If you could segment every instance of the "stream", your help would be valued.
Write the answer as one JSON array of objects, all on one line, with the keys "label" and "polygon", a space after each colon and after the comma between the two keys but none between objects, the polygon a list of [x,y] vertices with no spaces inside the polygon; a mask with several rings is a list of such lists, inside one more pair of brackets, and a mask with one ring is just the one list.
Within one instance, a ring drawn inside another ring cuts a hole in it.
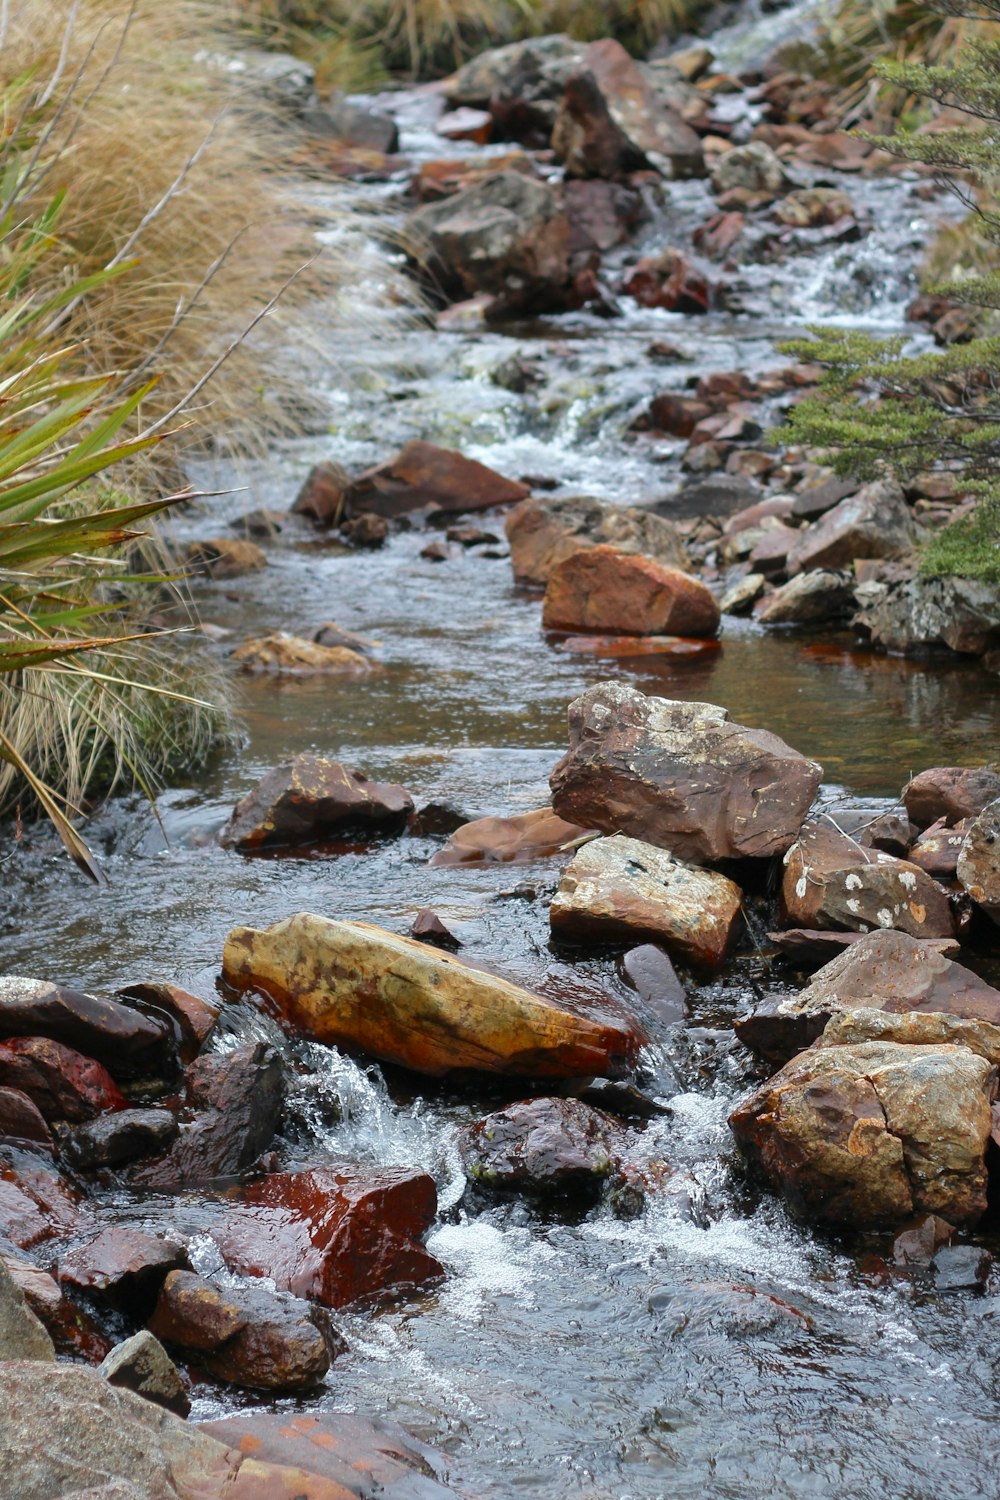
[{"label": "stream", "polygon": [[[650,1195],[642,1216],[623,1223],[604,1208],[569,1216],[515,1201],[470,1209],[455,1147],[457,1129],[513,1095],[497,1084],[451,1089],[285,1038],[247,1003],[224,1010],[219,1045],[261,1034],[305,1068],[282,1157],[290,1165],[343,1158],[426,1168],[438,1181],[439,1217],[428,1244],[449,1273],[440,1288],[371,1310],[334,1315],[349,1349],[332,1366],[319,1405],[388,1415],[448,1454],[447,1480],[468,1497],[532,1494],[551,1500],[747,1500],[760,1496],[818,1500],[996,1500],[1000,1467],[1000,1274],[983,1294],[943,1294],[871,1271],[866,1254],[888,1252],[888,1236],[850,1245],[796,1225],[778,1200],[750,1189],[740,1173],[725,1117],[755,1075],[730,1023],[764,986],[793,982],[751,950],[708,984],[687,976],[689,1024],[656,1037],[642,1056],[641,1086],[671,1111],[645,1128],[643,1149],[691,1180],[687,1197]],[[981,763],[995,755],[1000,680],[960,661],[917,662],[866,653],[849,634],[812,637],[725,616],[719,652],[613,661],[569,654],[541,633],[539,596],[513,584],[500,515],[474,518],[500,541],[432,562],[419,555],[435,532],[396,529],[382,551],[352,551],[292,523],[266,544],[266,572],[193,586],[202,618],[242,639],[283,629],[303,635],[327,619],[377,640],[382,674],[360,681],[244,679],[236,685],[245,739],[197,780],[161,794],[155,814],[140,796],[114,799],[87,827],[110,883],[87,894],[45,830],[32,831],[9,871],[0,934],[0,967],[106,993],[130,981],[163,979],[215,996],[223,942],[233,924],[265,926],[302,909],[407,931],[417,910],[431,906],[462,940],[464,954],[547,996],[630,998],[611,953],[580,954],[550,946],[547,908],[560,863],[429,868],[440,840],[422,837],[259,858],[221,849],[215,837],[236,801],[275,763],[312,749],[473,817],[537,808],[566,740],[566,705],[589,685],[616,676],[658,696],[723,704],[737,720],[772,730],[824,766],[826,805],[882,810],[923,766]],[[329,426],[237,471],[220,459],[191,467],[197,486],[236,489],[173,522],[179,540],[216,535],[254,506],[286,510],[313,462],[332,457],[352,471],[383,459],[414,436],[457,448],[512,477],[530,474],[625,505],[666,499],[676,490],[681,444],[627,433],[650,394],[712,370],[760,371],[788,364],[775,343],[817,321],[898,333],[927,241],[948,205],[915,197],[905,176],[843,181],[874,226],[865,239],[734,272],[727,309],[692,319],[623,302],[619,319],[575,312],[473,333],[433,330],[404,316],[316,366]],[[421,89],[370,98],[396,114],[411,171],[425,159],[498,149],[446,144],[433,131],[438,95]],[[707,182],[675,183],[627,253],[681,244],[714,207]],[[735,66],[808,14],[801,4],[748,21],[712,39],[723,65]],[[186,1233],[210,1269],[196,1199],[150,1203],[148,1223]],[[344,189],[359,206],[399,219],[400,178]],[[194,1390],[194,1418],[216,1416],[262,1399],[205,1383]],[[490,378],[514,354],[536,363],[542,383],[519,395]],[[358,248],[358,284],[374,289],[394,253],[380,237]],[[655,365],[645,351],[666,338],[689,358]],[[140,1223],[126,1194],[108,1212]]]}]

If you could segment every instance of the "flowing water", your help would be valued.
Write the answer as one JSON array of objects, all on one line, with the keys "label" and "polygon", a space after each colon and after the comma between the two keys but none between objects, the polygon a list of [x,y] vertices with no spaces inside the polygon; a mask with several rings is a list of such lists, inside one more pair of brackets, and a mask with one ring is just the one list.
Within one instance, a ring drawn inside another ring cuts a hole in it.
[{"label": "flowing water", "polygon": [[[751,1075],[729,1027],[767,967],[751,954],[710,985],[690,984],[689,1025],[655,1037],[643,1060],[642,1086],[671,1107],[636,1143],[641,1156],[668,1161],[688,1185],[624,1223],[602,1210],[566,1219],[513,1202],[479,1212],[465,1205],[455,1132],[505,1095],[494,1085],[472,1093],[392,1075],[319,1046],[291,1048],[302,1077],[291,1108],[287,1162],[340,1158],[421,1166],[436,1175],[442,1210],[429,1244],[449,1273],[438,1291],[337,1320],[350,1348],[333,1366],[320,1405],[389,1414],[448,1453],[451,1480],[469,1494],[651,1500],[660,1497],[971,1500],[1000,1493],[997,1354],[1000,1288],[948,1297],[867,1273],[858,1251],[794,1225],[778,1202],[750,1191],[736,1169],[725,1115]],[[87,896],[45,832],[34,832],[8,873],[0,965],[107,992],[127,980],[165,978],[213,995],[225,934],[235,922],[263,926],[301,909],[407,929],[417,909],[432,905],[466,944],[465,953],[544,993],[629,1003],[612,955],[580,956],[550,948],[546,907],[559,865],[429,869],[436,841],[419,837],[280,858],[246,858],[219,848],[215,836],[234,803],[268,767],[302,749],[326,753],[473,817],[537,807],[564,742],[566,704],[591,683],[616,675],[651,693],[723,703],[738,719],[772,729],[825,766],[828,804],[880,807],[923,765],[980,762],[994,753],[1000,682],[960,663],[918,664],[862,653],[848,636],[815,642],[728,619],[716,654],[610,662],[566,654],[541,635],[538,597],[514,587],[502,543],[433,563],[420,558],[426,531],[399,531],[381,553],[352,553],[291,527],[269,544],[266,573],[198,587],[202,616],[242,637],[282,628],[300,633],[328,619],[377,639],[384,673],[368,682],[250,682],[240,688],[247,741],[198,780],[158,799],[164,832],[141,798],[113,801],[89,829],[111,883]],[[482,334],[440,333],[408,322],[322,362],[316,388],[330,410],[328,430],[290,446],[241,478],[248,487],[184,518],[182,535],[214,535],[252,505],[286,508],[312,462],[330,456],[351,467],[381,459],[412,436],[453,445],[511,475],[533,474],[622,503],[666,498],[677,488],[676,445],[625,435],[650,393],[710,370],[758,371],[786,363],[774,341],[816,320],[897,332],[922,248],[944,206],[911,196],[909,181],[850,179],[849,191],[875,225],[866,239],[733,274],[728,311],[693,320],[633,306],[613,322],[578,313]],[[713,203],[704,183],[674,185],[637,248],[681,242]],[[398,113],[410,161],[455,153],[433,134],[435,96],[422,92],[381,98]],[[218,1267],[197,1198],[148,1204],[148,1220],[192,1235],[198,1264]],[[801,4],[727,32],[726,55],[738,60],[810,10]],[[491,373],[514,353],[537,362],[543,384],[521,396],[492,382]],[[280,1036],[247,1006],[228,1007],[221,1037]],[[358,279],[376,287],[391,253],[373,240],[358,250]],[[393,214],[400,183],[353,189],[359,203]],[[196,1416],[230,1410],[248,1398],[199,1387]],[[690,359],[658,366],[644,355],[652,340],[681,344]],[[222,463],[200,466],[199,483],[233,483]],[[137,1206],[124,1195],[109,1211],[134,1220]],[[502,539],[502,517],[481,523]]]}]

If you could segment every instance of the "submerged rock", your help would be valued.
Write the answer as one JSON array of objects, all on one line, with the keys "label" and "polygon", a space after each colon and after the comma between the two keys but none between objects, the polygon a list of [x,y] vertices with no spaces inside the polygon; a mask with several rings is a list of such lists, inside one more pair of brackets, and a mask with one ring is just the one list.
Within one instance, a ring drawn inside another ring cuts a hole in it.
[{"label": "submerged rock", "polygon": [[505,525],[514,576],[521,583],[545,585],[554,567],[576,552],[606,543],[621,553],[637,553],[676,569],[686,570],[689,562],[677,526],[654,513],[634,507],[619,507],[585,495],[543,498],[531,496],[509,513]]},{"label": "submerged rock", "polygon": [[367,656],[344,646],[322,644],[282,632],[246,641],[233,652],[231,661],[246,673],[298,676],[366,677],[378,672],[382,669]]},{"label": "submerged rock", "polygon": [[236,927],[225,942],[223,976],[237,990],[256,989],[268,994],[290,1026],[316,1040],[357,1048],[371,1056],[435,1076],[462,1069],[546,1078],[616,1074],[637,1044],[637,1038],[616,1021],[602,1024],[575,1016],[497,976],[473,969],[440,951],[365,923],[338,922],[303,912],[262,931]]},{"label": "submerged rock", "polygon": [[997,1083],[997,1068],[962,1046],[925,1047],[873,1042],[858,1045],[811,1049],[797,1057],[732,1112],[729,1123],[749,1160],[804,1218],[838,1227],[889,1227],[918,1212],[936,1213],[957,1225],[977,1223],[986,1209],[985,1153]]},{"label": "submerged rock", "polygon": [[867,849],[838,829],[825,823],[806,823],[796,843],[786,853],[781,897],[789,924],[803,928],[897,929],[917,937],[947,937],[954,933],[954,922],[947,892],[919,867],[877,850]]},{"label": "submerged rock", "polygon": [[740,915],[742,895],[738,887],[723,875],[681,863],[665,850],[619,834],[585,843],[564,871],[559,889],[550,906],[550,920],[554,935],[575,941],[599,943],[629,941],[641,936],[661,942],[672,952],[699,966],[714,967],[721,961],[732,942]]},{"label": "submerged rock", "polygon": [[348,832],[366,830],[383,834],[402,832],[413,806],[412,798],[401,786],[368,781],[365,775],[326,758],[305,753],[267,773],[252,791],[238,803],[220,838],[222,844],[245,852],[266,847],[292,847]]},{"label": "submerged rock", "polygon": [[429,860],[432,867],[464,864],[528,862],[556,854],[586,834],[586,830],[561,818],[547,807],[506,818],[487,817],[462,825],[451,834],[446,844]]},{"label": "submerged rock", "polygon": [[649,559],[601,545],[571,554],[550,570],[543,608],[542,626],[549,629],[605,631],[645,635],[714,636],[719,628],[720,609],[708,588],[689,574]]},{"label": "submerged rock", "polygon": [[574,1098],[537,1098],[505,1107],[472,1125],[464,1133],[459,1146],[466,1174],[477,1187],[506,1191],[519,1191],[536,1195],[569,1194],[597,1197],[620,1167],[627,1141],[619,1120]]},{"label": "submerged rock", "polygon": [[680,858],[700,862],[743,857],[765,858],[784,852],[795,839],[821,780],[822,770],[771,733],[735,724],[722,707],[647,697],[625,684],[607,683],[594,686],[569,706],[570,748],[551,775],[553,808],[564,818],[610,833],[624,832],[667,849]]},{"label": "submerged rock", "polygon": [[972,823],[960,852],[957,864],[957,873],[959,881],[974,903],[996,923],[1000,925],[1000,799],[988,804]]}]

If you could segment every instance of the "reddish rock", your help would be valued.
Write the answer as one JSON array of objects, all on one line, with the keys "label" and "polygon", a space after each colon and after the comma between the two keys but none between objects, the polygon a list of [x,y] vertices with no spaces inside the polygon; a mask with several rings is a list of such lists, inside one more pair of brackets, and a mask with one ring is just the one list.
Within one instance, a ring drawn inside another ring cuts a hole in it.
[{"label": "reddish rock", "polygon": [[141,1318],[145,1316],[154,1303],[164,1280],[169,1272],[188,1265],[186,1252],[181,1245],[127,1226],[114,1226],[102,1230],[94,1239],[63,1256],[58,1264],[57,1277],[61,1284],[108,1302]]},{"label": "reddish rock", "polygon": [[690,314],[702,314],[708,311],[711,295],[707,279],[679,250],[668,248],[657,255],[641,259],[625,281],[623,291],[645,307]]},{"label": "reddish rock", "polygon": [[719,607],[707,587],[691,575],[648,559],[601,545],[571,555],[551,570],[544,600],[542,623],[546,629],[588,630],[634,634],[710,637],[716,635],[720,620]]},{"label": "reddish rock", "polygon": [[267,773],[252,791],[238,803],[220,838],[223,845],[246,852],[265,847],[292,847],[352,831],[368,830],[385,834],[401,832],[414,805],[410,796],[401,786],[368,781],[364,774],[319,756],[305,753]]},{"label": "reddish rock", "polygon": [[396,457],[369,470],[350,483],[347,494],[351,512],[369,512],[392,517],[430,505],[450,513],[477,511],[517,503],[529,494],[528,486],[505,478],[485,465],[456,452],[418,439],[407,443]]},{"label": "reddish rock", "polygon": [[609,833],[625,832],[669,850],[679,858],[699,862],[742,857],[765,858],[784,852],[795,839],[821,780],[821,767],[790,749],[778,736],[732,723],[724,708],[647,697],[625,684],[604,683],[589,690],[569,706],[570,748],[550,776],[554,809],[562,816]]},{"label": "reddish rock", "polygon": [[19,1158],[17,1165],[0,1165],[0,1236],[16,1249],[29,1250],[48,1241],[63,1236],[79,1226],[81,1196],[56,1170],[28,1164],[27,1158]]},{"label": "reddish rock", "polygon": [[506,818],[488,817],[464,824],[450,836],[445,846],[430,859],[431,866],[490,863],[522,863],[556,854],[585,834],[586,830],[559,817],[548,807]]},{"label": "reddish rock", "polygon": [[206,575],[214,579],[230,579],[263,569],[267,564],[266,555],[258,545],[245,538],[229,537],[217,537],[190,543],[184,556],[190,573]]},{"label": "reddish rock", "polygon": [[669,390],[654,397],[647,410],[633,425],[635,430],[650,430],[681,438],[689,438],[698,424],[714,410],[711,403],[696,396],[685,396]]},{"label": "reddish rock", "polygon": [[443,115],[436,125],[436,132],[447,140],[458,141],[469,141],[482,146],[490,141],[493,131],[493,117],[488,111],[465,107],[460,107]]},{"label": "reddish rock", "polygon": [[43,1036],[78,1050],[104,1064],[116,1079],[159,1077],[165,1066],[171,1070],[174,1066],[171,1028],[163,1021],[144,1015],[128,1006],[36,979],[8,976],[0,978],[0,1037]]},{"label": "reddish rock", "polygon": [[704,157],[699,137],[686,121],[663,103],[637,64],[618,42],[609,38],[588,45],[580,68],[569,76],[552,135],[552,148],[565,165],[567,176],[614,178],[650,165],[669,179],[704,175]]},{"label": "reddish rock", "polygon": [[612,545],[618,552],[642,554],[673,568],[686,569],[687,557],[682,539],[675,524],[647,510],[611,505],[586,495],[548,498],[530,497],[508,514],[505,524],[514,575],[518,582],[545,585],[553,569],[572,554],[602,544]]},{"label": "reddish rock", "polygon": [[738,242],[746,225],[746,214],[736,208],[713,215],[695,229],[692,238],[695,245],[704,255],[717,260],[723,260]]},{"label": "reddish rock", "polygon": [[464,191],[499,173],[516,172],[529,177],[537,176],[534,161],[522,152],[516,150],[500,155],[491,155],[481,159],[474,157],[434,160],[422,164],[411,183],[410,192],[420,203],[432,203]]},{"label": "reddish rock", "polygon": [[21,1145],[31,1149],[39,1149],[49,1154],[54,1151],[54,1140],[45,1119],[31,1098],[18,1089],[0,1086],[0,1145]]},{"label": "reddish rock", "polygon": [[926,1267],[930,1265],[938,1248],[950,1244],[955,1232],[954,1226],[935,1214],[928,1214],[901,1229],[895,1236],[893,1248],[893,1259],[897,1265]]},{"label": "reddish rock", "polygon": [[857,840],[863,847],[876,849],[900,857],[905,857],[918,832],[916,828],[905,815],[889,812],[875,818],[858,832]]},{"label": "reddish rock", "polygon": [[27,1096],[47,1120],[85,1121],[105,1112],[126,1108],[127,1101],[106,1069],[100,1064],[68,1047],[44,1037],[23,1037],[0,1043],[0,1086],[18,1090]]},{"label": "reddish rock", "polygon": [[429,909],[424,909],[418,913],[410,928],[410,936],[421,941],[427,942],[446,948],[457,949],[462,947],[462,943],[446,926],[437,913]]},{"label": "reddish rock", "polygon": [[399,1292],[441,1279],[444,1269],[420,1242],[436,1216],[436,1190],[430,1176],[402,1169],[361,1169],[348,1166],[274,1175],[248,1185],[223,1222],[219,1245],[230,1268],[240,1274],[271,1277],[278,1288],[334,1309],[387,1292]]},{"label": "reddish rock", "polygon": [[389,521],[383,516],[370,513],[365,513],[343,523],[339,529],[341,537],[352,546],[365,549],[377,549],[384,545],[389,535]]},{"label": "reddish rock", "polygon": [[337,464],[330,462],[322,462],[312,468],[300,490],[292,507],[294,513],[305,515],[317,526],[333,526],[342,518],[345,492],[348,481],[345,471]]},{"label": "reddish rock", "polygon": [[940,879],[955,879],[959,856],[972,820],[964,819],[950,829],[943,819],[925,830],[910,847],[907,854],[908,860],[934,877]]},{"label": "reddish rock", "polygon": [[570,179],[564,184],[564,201],[570,231],[569,248],[574,258],[596,252],[603,254],[626,240],[644,217],[643,200],[638,192],[621,184],[599,180]]},{"label": "reddish rock", "polygon": [[910,818],[922,830],[942,820],[950,826],[963,820],[977,817],[989,803],[1000,796],[1000,770],[991,765],[975,768],[939,767],[926,770],[913,777],[902,790],[901,797]]},{"label": "reddish rock", "polygon": [[179,1050],[185,1061],[190,1061],[206,1042],[219,1016],[219,1007],[173,984],[164,982],[140,982],[120,989],[117,993],[122,999],[135,1002],[167,1017],[177,1033]]},{"label": "reddish rock", "polygon": [[627,1138],[618,1120],[573,1098],[537,1098],[508,1106],[482,1119],[463,1132],[459,1147],[465,1172],[471,1181],[480,1188],[542,1195],[561,1194],[597,1196],[620,1169]]},{"label": "reddish rock", "polygon": [[947,893],[920,868],[877,850],[866,850],[856,841],[827,823],[807,823],[786,856],[781,896],[789,924],[805,928],[896,929],[916,937],[947,937],[954,933],[954,922]]},{"label": "reddish rock", "polygon": [[788,558],[788,570],[791,574],[817,569],[834,569],[846,566],[857,559],[899,557],[912,547],[916,539],[916,528],[899,486],[893,480],[879,480],[865,486],[852,496],[841,501],[800,534]]}]

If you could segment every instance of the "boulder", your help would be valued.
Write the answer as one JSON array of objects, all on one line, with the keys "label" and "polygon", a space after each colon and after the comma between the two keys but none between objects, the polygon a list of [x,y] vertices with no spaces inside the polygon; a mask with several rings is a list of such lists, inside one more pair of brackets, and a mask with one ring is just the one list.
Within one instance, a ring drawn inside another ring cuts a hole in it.
[{"label": "boulder", "polygon": [[624,683],[602,683],[590,689],[571,704],[569,714],[570,748],[550,777],[553,805],[559,816],[608,833],[624,832],[669,850],[679,858],[699,862],[742,857],[766,858],[783,852],[794,842],[821,780],[822,770],[772,734],[733,723],[723,707],[648,697]]},{"label": "boulder", "polygon": [[554,567],[576,552],[604,544],[614,547],[619,553],[638,553],[673,568],[684,570],[689,566],[681,535],[673,523],[649,511],[633,507],[618,507],[587,496],[528,498],[508,514],[505,525],[514,576],[519,582],[544,586]]},{"label": "boulder", "polygon": [[866,933],[814,973],[811,983],[797,995],[768,997],[748,1015],[735,1022],[736,1033],[745,1044],[770,1061],[783,1062],[818,1038],[831,1019],[859,1009],[884,1011],[890,1014],[943,1013],[962,1019],[982,1020],[1000,1028],[1000,993],[969,970],[943,956],[936,944],[893,929]]},{"label": "boulder", "polygon": [[0,1144],[20,1146],[50,1154],[54,1151],[54,1140],[46,1120],[32,1099],[20,1090],[0,1086]]},{"label": "boulder", "polygon": [[733,939],[741,913],[742,894],[736,885],[721,874],[681,863],[665,850],[621,835],[589,841],[579,850],[565,870],[558,891],[551,903],[550,918],[553,935],[573,941],[602,943],[628,941],[641,937],[664,943],[669,951],[696,965],[710,968],[719,965]]},{"label": "boulder", "polygon": [[553,127],[552,147],[570,177],[617,178],[642,167],[652,167],[668,178],[698,177],[706,172],[700,137],[679,114],[665,105],[638,65],[617,41],[608,38],[589,44],[578,67],[567,80],[559,112]]},{"label": "boulder", "polygon": [[361,653],[342,646],[328,646],[283,632],[247,640],[232,653],[231,661],[246,673],[302,677],[308,676],[367,677],[381,670],[379,665]]},{"label": "boulder", "polygon": [[[711,300],[711,289],[705,275],[681,252],[671,246],[654,255],[641,258],[624,281],[622,290],[644,307],[695,315],[707,313]],[[660,426],[670,420],[661,397],[651,408],[650,419],[661,430],[672,430],[668,425]],[[688,426],[687,420],[674,417],[672,425]],[[679,431],[676,436],[688,436],[695,430],[693,423],[689,432]]]},{"label": "boulder", "polygon": [[329,1369],[330,1359],[323,1333],[313,1320],[311,1310],[304,1302],[275,1295],[263,1287],[217,1287],[213,1282],[190,1272],[176,1271],[166,1278],[149,1325],[155,1334],[219,1380],[245,1388],[282,1393],[307,1392],[321,1382]]},{"label": "boulder", "polygon": [[779,222],[794,228],[809,228],[836,224],[854,215],[853,204],[847,194],[836,188],[813,187],[789,193],[775,209],[775,216]]},{"label": "boulder", "polygon": [[756,613],[757,622],[768,625],[785,624],[818,624],[848,618],[854,610],[853,588],[847,573],[828,570],[815,570],[798,574],[773,592]]},{"label": "boulder", "polygon": [[173,1035],[166,1021],[143,1014],[127,1005],[86,994],[42,980],[17,976],[0,976],[0,1037],[46,1036],[99,1061],[119,1080],[161,1075],[165,1067],[173,1069]]},{"label": "boulder", "polygon": [[973,902],[1000,926],[1000,798],[987,805],[973,821],[960,851],[957,866],[958,880]]},{"label": "boulder", "polygon": [[22,1360],[55,1361],[55,1352],[51,1337],[28,1304],[21,1288],[14,1280],[5,1264],[0,1260],[0,1362]]},{"label": "boulder", "polygon": [[529,39],[486,51],[471,59],[445,86],[446,97],[452,104],[491,109],[497,136],[543,147],[548,145],[567,80],[580,65],[585,50],[583,45],[562,34]]},{"label": "boulder", "polygon": [[992,764],[975,768],[937,767],[926,770],[913,777],[902,790],[901,799],[912,822],[921,830],[943,819],[949,827],[963,820],[977,817],[989,803],[1000,797],[1000,770]]},{"label": "boulder", "polygon": [[562,852],[565,847],[585,835],[586,830],[557,816],[549,807],[506,818],[487,817],[462,825],[452,833],[444,847],[431,856],[430,864],[437,867],[464,864],[502,863],[526,863]]},{"label": "boulder", "polygon": [[236,927],[225,942],[223,977],[236,990],[256,989],[268,994],[289,1026],[319,1041],[358,1049],[374,1057],[438,1077],[457,1069],[546,1078],[615,1074],[638,1042],[620,1023],[580,1018],[497,976],[468,967],[455,957],[366,923],[341,922],[302,913],[262,931]]},{"label": "boulder", "polygon": [[912,548],[917,538],[916,527],[900,487],[892,480],[879,480],[866,485],[855,494],[841,501],[803,531],[788,555],[788,572],[792,575],[816,569],[842,569],[857,559],[888,558],[901,556]]},{"label": "boulder", "polygon": [[421,1242],[436,1216],[437,1200],[433,1179],[423,1173],[401,1168],[360,1167],[344,1165],[267,1176],[246,1186],[220,1225],[219,1244],[229,1268],[240,1275],[269,1277],[279,1289],[334,1309],[388,1292],[399,1292],[440,1280],[445,1271]]},{"label": "boulder", "polygon": [[46,1120],[85,1121],[103,1113],[125,1108],[127,1101],[108,1071],[99,1063],[60,1043],[44,1037],[21,1037],[0,1043],[0,1086],[18,1090],[29,1098]]},{"label": "boulder", "polygon": [[954,919],[946,891],[920,868],[878,850],[866,849],[855,840],[828,823],[805,823],[796,842],[785,855],[781,897],[789,925],[807,928],[845,928],[849,930],[897,929],[917,937],[948,937],[954,933]]},{"label": "boulder", "polygon": [[561,1194],[596,1198],[620,1168],[627,1141],[619,1120],[574,1098],[537,1098],[504,1107],[464,1130],[459,1147],[465,1173],[477,1187],[539,1195]]},{"label": "boulder", "polygon": [[178,1133],[178,1122],[171,1110],[154,1108],[121,1109],[88,1122],[65,1134],[61,1143],[65,1154],[73,1166],[81,1170],[113,1168],[163,1150],[175,1139]]},{"label": "boulder", "polygon": [[188,570],[192,573],[205,575],[214,579],[232,579],[263,569],[267,564],[267,556],[257,544],[245,538],[231,537],[216,537],[190,543],[185,552],[185,559]]},{"label": "boulder", "polygon": [[351,832],[368,831],[383,834],[401,833],[413,808],[413,800],[402,786],[369,781],[363,773],[354,771],[335,761],[304,752],[291,761],[272,769],[238,804],[219,838],[223,845],[247,852],[266,847],[288,848]]},{"label": "boulder", "polygon": [[763,593],[766,586],[766,579],[762,573],[751,572],[726,588],[719,601],[721,614],[731,614],[739,616],[750,614],[753,606]]},{"label": "boulder", "polygon": [[991,1106],[996,1093],[997,1069],[963,1046],[913,1046],[870,1041],[859,1045],[811,1049],[797,1057],[734,1110],[729,1122],[746,1157],[804,1218],[839,1228],[888,1228],[920,1212],[937,1213],[955,1225],[975,1225],[986,1209],[985,1149],[990,1136]]},{"label": "boulder", "polygon": [[[431,203],[415,211],[407,222],[407,239],[432,277],[436,289],[454,303],[485,293],[495,300],[494,312],[549,311],[565,304],[570,286],[569,225],[559,193],[547,184],[516,171],[501,171],[437,203]],[[455,508],[474,509],[473,505]]]},{"label": "boulder", "polygon": [[188,1112],[194,1114],[167,1155],[137,1169],[131,1178],[135,1185],[162,1191],[228,1181],[252,1166],[271,1143],[283,1112],[286,1085],[285,1068],[280,1052],[264,1042],[242,1044],[229,1053],[206,1054],[187,1067],[185,1074]]},{"label": "boulder", "polygon": [[787,189],[789,185],[782,163],[771,147],[758,140],[733,147],[721,154],[715,162],[711,171],[712,187],[718,195],[738,189],[757,194],[765,194],[773,198]]},{"label": "boulder", "polygon": [[628,634],[712,637],[718,632],[720,611],[710,589],[689,574],[650,559],[601,545],[571,554],[551,569],[544,598],[542,622],[545,629],[588,630]]},{"label": "boulder", "polygon": [[187,1417],[191,1407],[184,1384],[178,1371],[158,1339],[147,1330],[142,1330],[113,1348],[100,1365],[98,1372],[112,1385],[127,1389],[182,1417]]},{"label": "boulder", "polygon": [[626,241],[647,215],[647,209],[643,199],[635,189],[624,184],[596,179],[569,179],[563,186],[563,201],[569,227],[569,251],[574,268],[589,265],[593,260]]},{"label": "boulder", "polygon": [[831,1019],[814,1045],[818,1048],[856,1044],[864,1042],[888,1042],[911,1046],[953,1045],[965,1048],[983,1058],[993,1066],[1000,1067],[1000,1027],[984,1020],[960,1018],[943,1012],[892,1012],[876,1009],[857,1008],[845,1011]]},{"label": "boulder", "polygon": [[347,474],[338,463],[323,461],[312,468],[300,489],[292,506],[292,513],[304,515],[317,526],[331,526],[337,524],[343,515],[345,502],[345,492],[349,482]]},{"label": "boulder", "polygon": [[980,656],[1000,645],[1000,584],[976,579],[915,577],[896,584],[873,582],[858,590],[859,610],[854,622],[869,631],[873,644],[893,654],[920,656],[943,647],[960,654]]},{"label": "boulder", "polygon": [[64,1255],[58,1263],[57,1279],[62,1284],[141,1318],[145,1317],[155,1302],[161,1286],[168,1273],[188,1265],[187,1254],[180,1244],[125,1225],[116,1225],[101,1230],[96,1237]]},{"label": "boulder", "polygon": [[430,505],[448,513],[477,511],[513,504],[526,498],[529,492],[528,485],[507,479],[485,465],[454,451],[424,441],[412,440],[395,457],[366,471],[351,482],[347,492],[348,504],[353,512],[373,513],[392,517]]}]

